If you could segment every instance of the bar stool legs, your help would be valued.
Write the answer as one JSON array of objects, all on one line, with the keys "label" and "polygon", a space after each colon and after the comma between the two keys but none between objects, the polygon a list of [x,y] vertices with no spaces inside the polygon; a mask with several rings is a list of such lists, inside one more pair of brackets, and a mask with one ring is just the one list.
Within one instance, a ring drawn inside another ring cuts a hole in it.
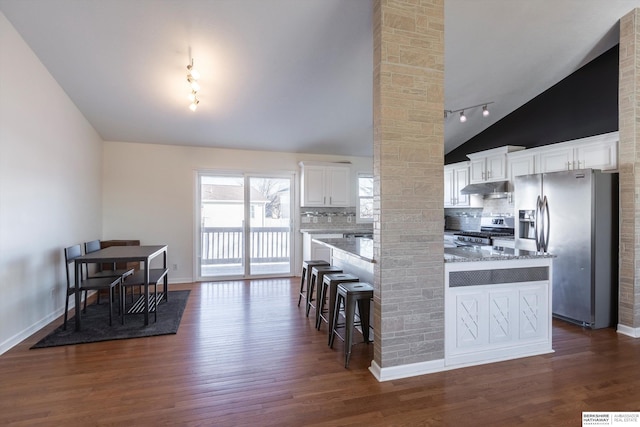
[{"label": "bar stool legs", "polygon": [[357,304],[360,317],[360,323],[365,343],[369,343],[370,311],[370,301],[373,296],[373,287],[367,283],[357,282],[353,283],[343,283],[338,285],[337,294],[333,315],[333,327],[329,341],[329,345],[332,349],[335,336],[339,335],[337,331],[339,326],[338,322],[341,303],[345,305],[345,334],[344,338],[345,368],[348,368],[350,358],[353,339],[353,331],[355,324],[355,309]]},{"label": "bar stool legs", "polygon": [[[315,266],[311,268],[311,279],[307,294],[307,304],[306,315],[308,318],[311,307],[315,309],[316,313],[314,325],[316,326],[319,315],[319,302],[320,292],[323,281],[324,275],[335,273],[342,273],[343,271],[341,268],[333,266]],[[315,297],[314,296],[314,290],[316,289],[316,285],[318,286]]]},{"label": "bar stool legs", "polygon": [[346,273],[338,273],[334,274],[328,274],[324,276],[319,299],[319,314],[315,329],[320,330],[323,321],[328,324],[327,335],[327,345],[330,338],[333,327],[333,316],[338,285],[342,283],[356,282],[360,281],[358,277],[354,275]]},{"label": "bar stool legs", "polygon": [[307,291],[309,287],[311,275],[311,268],[314,266],[329,266],[330,264],[323,260],[308,260],[303,262],[301,276],[301,280],[298,303],[298,308],[304,295],[305,301],[307,301]]}]

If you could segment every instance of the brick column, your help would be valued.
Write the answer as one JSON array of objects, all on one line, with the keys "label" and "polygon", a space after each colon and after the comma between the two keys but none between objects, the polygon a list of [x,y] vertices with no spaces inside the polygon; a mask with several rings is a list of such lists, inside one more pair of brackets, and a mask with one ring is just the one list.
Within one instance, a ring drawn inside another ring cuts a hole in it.
[{"label": "brick column", "polygon": [[382,369],[444,358],[444,277],[442,232],[444,224],[443,194],[444,98],[444,0],[374,0],[374,39],[374,258],[379,261],[374,268],[374,326],[375,330],[374,367]]},{"label": "brick column", "polygon": [[640,337],[640,259],[638,255],[640,251],[640,211],[640,175],[635,173],[635,168],[640,165],[638,157],[640,145],[640,128],[637,121],[640,116],[640,37],[640,9],[635,9],[620,19],[619,72],[619,153],[620,211],[620,238],[619,305],[619,319],[618,330],[633,336]]}]

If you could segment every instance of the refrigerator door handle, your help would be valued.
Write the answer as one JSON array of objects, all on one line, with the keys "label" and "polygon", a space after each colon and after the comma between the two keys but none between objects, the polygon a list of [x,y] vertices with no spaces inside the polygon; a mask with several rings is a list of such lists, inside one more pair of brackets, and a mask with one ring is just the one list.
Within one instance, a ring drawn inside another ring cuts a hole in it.
[{"label": "refrigerator door handle", "polygon": [[542,202],[545,218],[544,231],[545,237],[544,235],[543,250],[545,253],[548,251],[548,247],[550,230],[550,216],[549,209],[548,200],[545,195]]},{"label": "refrigerator door handle", "polygon": [[542,211],[541,212],[542,204],[541,196],[537,195],[534,225],[535,223],[534,238],[535,236],[536,249],[538,252],[541,251],[541,243],[542,235],[541,231]]}]

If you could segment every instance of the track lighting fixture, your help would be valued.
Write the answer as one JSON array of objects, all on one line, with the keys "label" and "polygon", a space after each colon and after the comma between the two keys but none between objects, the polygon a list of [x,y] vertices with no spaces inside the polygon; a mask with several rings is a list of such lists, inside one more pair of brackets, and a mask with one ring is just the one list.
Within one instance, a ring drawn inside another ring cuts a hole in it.
[{"label": "track lighting fixture", "polygon": [[468,120],[464,110],[471,110],[478,107],[482,107],[482,116],[487,118],[490,114],[488,109],[488,105],[495,103],[493,102],[488,102],[475,105],[454,110],[444,110],[444,116],[445,120],[449,115],[460,112],[459,119],[460,123],[464,123]]},{"label": "track lighting fixture", "polygon": [[200,74],[194,67],[193,63],[193,59],[191,59],[191,63],[187,66],[187,80],[189,84],[191,89],[191,94],[187,97],[191,102],[188,108],[192,111],[195,111],[199,103],[197,96],[197,92],[200,90],[200,86],[197,80],[200,78]]}]

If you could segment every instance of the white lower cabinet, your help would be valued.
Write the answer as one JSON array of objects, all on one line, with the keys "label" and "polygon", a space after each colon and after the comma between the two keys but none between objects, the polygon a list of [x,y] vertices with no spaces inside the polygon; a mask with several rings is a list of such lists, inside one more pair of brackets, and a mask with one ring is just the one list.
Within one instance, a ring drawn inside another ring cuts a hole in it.
[{"label": "white lower cabinet", "polygon": [[303,235],[303,260],[322,260],[331,263],[331,250],[327,246],[316,243],[312,241],[315,238],[343,238],[343,233],[326,233],[322,234],[316,233],[313,234],[305,232]]},{"label": "white lower cabinet", "polygon": [[454,337],[447,337],[448,344],[447,364],[467,363],[507,357],[511,354],[517,354],[518,346],[532,340],[547,340],[549,327],[550,316],[548,304],[548,284],[536,284],[518,285],[508,284],[496,289],[492,286],[476,286],[471,289],[462,287],[451,291],[450,306],[446,308],[452,311],[455,318],[455,327],[450,329]]},{"label": "white lower cabinet", "polygon": [[551,273],[549,259],[535,262],[508,261],[501,263],[488,262],[495,265],[488,267],[482,266],[483,262],[469,262],[445,263],[446,282],[445,303],[445,362],[447,366],[471,365],[492,362],[545,353],[552,351],[550,280],[541,280],[491,284],[450,286],[449,274],[453,274],[451,283],[467,277],[472,284],[485,277],[492,281],[496,276],[495,272],[512,277],[516,280],[527,276],[541,267],[546,269],[549,278]]},{"label": "white lower cabinet", "polygon": [[326,246],[315,243],[312,242],[311,247],[311,260],[323,260],[331,264],[331,252],[330,248],[326,247]]}]

